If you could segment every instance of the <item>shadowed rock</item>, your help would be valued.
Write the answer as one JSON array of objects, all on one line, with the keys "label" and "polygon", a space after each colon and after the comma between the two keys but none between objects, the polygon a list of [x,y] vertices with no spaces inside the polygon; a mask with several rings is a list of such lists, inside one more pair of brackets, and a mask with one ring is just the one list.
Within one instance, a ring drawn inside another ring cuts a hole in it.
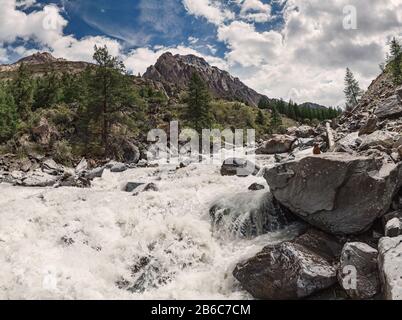
[{"label": "shadowed rock", "polygon": [[342,153],[328,153],[317,156],[304,158],[282,164],[265,171],[265,177],[275,198],[283,205],[288,208],[294,213],[309,223],[327,232],[335,234],[357,234],[367,230],[375,220],[383,215],[389,210],[394,194],[399,190],[401,165],[385,164],[373,158],[357,157]]}]

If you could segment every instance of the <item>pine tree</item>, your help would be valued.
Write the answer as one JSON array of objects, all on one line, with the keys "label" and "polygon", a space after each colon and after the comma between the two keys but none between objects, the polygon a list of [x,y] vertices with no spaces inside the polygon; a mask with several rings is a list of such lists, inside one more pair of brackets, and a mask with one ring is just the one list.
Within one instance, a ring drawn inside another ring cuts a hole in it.
[{"label": "pine tree", "polygon": [[390,45],[390,54],[388,58],[388,60],[394,80],[394,83],[398,85],[402,83],[402,48],[400,44],[396,38],[393,38]]},{"label": "pine tree", "polygon": [[266,124],[266,120],[262,110],[259,110],[256,118],[256,123],[261,126],[264,126]]},{"label": "pine tree", "polygon": [[62,85],[61,80],[58,74],[53,70],[48,71],[43,77],[37,79],[36,84],[36,88],[34,96],[33,110],[41,108],[49,108],[53,106],[62,101]]},{"label": "pine tree", "polygon": [[116,57],[110,55],[107,46],[99,47],[95,46],[93,58],[96,64],[91,73],[87,75],[89,77],[88,98],[88,103],[87,112],[92,116],[92,120],[99,120],[101,128],[101,144],[104,150],[105,156],[109,154],[109,138],[112,126],[122,120],[121,113],[125,108],[132,106],[135,102],[131,90],[129,77],[127,77],[124,64]]},{"label": "pine tree", "polygon": [[16,79],[12,82],[12,90],[14,101],[16,105],[17,111],[22,120],[27,120],[31,113],[34,100],[34,84],[30,72],[22,62],[18,70]]},{"label": "pine tree", "polygon": [[9,92],[8,89],[1,85],[0,86],[0,143],[8,141],[14,134],[16,130],[18,116],[17,118],[17,112],[13,97]]},{"label": "pine tree", "polygon": [[[349,68],[346,69],[345,84],[345,89],[344,91],[346,99],[346,107],[348,111],[350,111],[356,107],[359,101],[362,94],[358,81],[355,79],[353,74]],[[322,115],[319,116],[322,117]]]},{"label": "pine tree", "polygon": [[279,112],[278,111],[276,107],[275,106],[272,110],[272,115],[270,125],[272,128],[272,129],[276,131],[282,124],[282,119]]},{"label": "pine tree", "polygon": [[188,93],[186,99],[187,109],[187,113],[186,117],[189,122],[197,132],[201,133],[202,129],[209,129],[212,124],[212,119],[210,101],[211,103],[211,97],[206,84],[202,79],[197,73],[193,73],[190,82],[188,89]]}]

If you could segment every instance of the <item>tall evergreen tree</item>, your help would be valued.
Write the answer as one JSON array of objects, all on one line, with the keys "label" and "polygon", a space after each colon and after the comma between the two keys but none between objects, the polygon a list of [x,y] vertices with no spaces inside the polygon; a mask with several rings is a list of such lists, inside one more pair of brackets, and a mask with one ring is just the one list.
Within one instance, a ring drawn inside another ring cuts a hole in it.
[{"label": "tall evergreen tree", "polygon": [[402,84],[402,48],[400,44],[396,38],[393,38],[390,45],[390,54],[388,60],[394,80],[395,85],[396,84]]},{"label": "tall evergreen tree", "polygon": [[[345,83],[345,87],[344,91],[346,99],[346,107],[349,111],[353,109],[356,107],[359,101],[362,94],[358,81],[355,78],[353,74],[349,68],[346,69]],[[322,117],[322,115],[319,116]]]},{"label": "tall evergreen tree", "polygon": [[89,76],[89,91],[88,112],[96,119],[100,120],[101,124],[101,142],[105,155],[109,155],[109,138],[112,126],[117,122],[122,121],[121,116],[121,112],[126,108],[132,106],[135,102],[132,95],[130,79],[127,77],[124,64],[118,58],[111,55],[106,46],[100,47],[95,46],[95,50],[93,58],[97,64]]},{"label": "tall evergreen tree", "polygon": [[11,138],[14,134],[16,130],[17,124],[17,112],[13,97],[10,93],[9,90],[2,85],[0,85],[0,143],[5,142]]},{"label": "tall evergreen tree", "polygon": [[18,70],[16,79],[12,82],[12,90],[13,96],[16,106],[18,113],[22,120],[27,120],[32,110],[32,106],[34,101],[34,85],[33,80],[29,71],[23,62]]},{"label": "tall evergreen tree", "polygon": [[197,73],[193,73],[190,82],[188,89],[188,93],[186,99],[187,109],[187,113],[186,118],[197,132],[201,133],[202,129],[209,129],[212,124],[211,105],[210,107],[211,97],[207,85]]},{"label": "tall evergreen tree", "polygon": [[60,77],[55,70],[51,70],[40,78],[36,79],[36,88],[34,96],[34,100],[33,109],[35,110],[41,108],[48,108],[62,101],[62,90],[63,90],[61,81]]},{"label": "tall evergreen tree", "polygon": [[262,110],[259,110],[256,118],[256,123],[261,126],[264,126],[266,124],[266,120],[264,114]]},{"label": "tall evergreen tree", "polygon": [[275,106],[272,110],[272,115],[270,124],[271,128],[275,131],[279,129],[279,128],[282,124],[282,120],[281,116],[276,107]]}]

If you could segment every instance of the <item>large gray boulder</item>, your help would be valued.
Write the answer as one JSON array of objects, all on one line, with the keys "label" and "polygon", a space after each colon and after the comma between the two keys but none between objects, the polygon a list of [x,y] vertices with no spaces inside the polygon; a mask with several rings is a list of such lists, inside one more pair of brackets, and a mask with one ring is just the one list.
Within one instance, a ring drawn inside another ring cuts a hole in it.
[{"label": "large gray boulder", "polygon": [[252,175],[257,175],[261,168],[252,162],[242,158],[227,158],[223,163],[220,171],[222,176],[233,176],[246,177]]},{"label": "large gray boulder", "polygon": [[[287,299],[295,299],[304,298],[322,290],[330,287],[337,282],[337,272],[332,262],[328,257],[332,255],[332,251],[324,249],[321,245],[317,247],[308,245],[306,239],[287,242],[274,246],[265,247],[262,251],[252,258],[242,263],[238,264],[233,272],[234,277],[242,284],[243,288],[249,292],[254,298],[270,300]],[[309,235],[317,238],[313,243],[332,241],[325,238],[320,241],[321,234]]]},{"label": "large gray boulder", "polygon": [[55,185],[61,178],[62,177],[53,175],[37,170],[28,175],[21,180],[21,185],[27,187],[50,187]]},{"label": "large gray boulder", "polygon": [[256,150],[256,154],[276,154],[287,153],[291,151],[293,143],[297,140],[297,138],[293,136],[285,135],[274,135],[271,139],[263,143],[261,147],[260,147]]},{"label": "large gray boulder", "polygon": [[210,209],[210,215],[214,231],[217,231],[241,237],[250,238],[264,234],[268,232],[277,231],[294,222],[295,218],[289,211],[278,203],[269,192],[263,191],[258,191],[254,192],[248,192],[237,194],[222,198],[213,203]]},{"label": "large gray boulder", "polygon": [[397,95],[393,95],[385,100],[385,101],[380,103],[375,111],[375,115],[379,118],[381,119],[398,117],[402,115],[402,107],[401,98]]},{"label": "large gray boulder", "polygon": [[359,149],[362,150],[366,150],[372,147],[380,146],[385,148],[388,149],[392,149],[392,148],[394,144],[394,139],[396,138],[397,134],[392,132],[384,131],[375,131],[374,133],[362,137],[362,141]]},{"label": "large gray boulder", "polygon": [[384,164],[377,159],[365,157],[358,157],[342,153],[328,153],[316,156],[311,156],[284,163],[265,171],[264,175],[273,194],[280,203],[309,223],[329,233],[342,235],[357,234],[367,230],[375,220],[385,214],[390,208],[394,194],[399,190],[402,165]]},{"label": "large gray boulder", "polygon": [[378,259],[381,278],[382,284],[383,286],[384,298],[388,300],[402,300],[402,236],[394,238],[390,238],[386,237],[381,239],[379,243],[379,259]]},{"label": "large gray boulder", "polygon": [[347,135],[336,142],[335,147],[335,152],[343,152],[352,153],[357,149],[361,142],[359,136],[358,132],[354,132]]},{"label": "large gray boulder", "polygon": [[[348,243],[343,247],[340,263],[340,269],[338,275],[338,277],[340,284],[347,293],[352,299],[370,299],[377,295],[380,291],[380,283],[377,259],[378,254],[377,250],[364,243],[355,242],[353,243]],[[351,268],[357,273],[354,274],[350,274]],[[351,276],[356,276],[356,279],[350,279]]]}]

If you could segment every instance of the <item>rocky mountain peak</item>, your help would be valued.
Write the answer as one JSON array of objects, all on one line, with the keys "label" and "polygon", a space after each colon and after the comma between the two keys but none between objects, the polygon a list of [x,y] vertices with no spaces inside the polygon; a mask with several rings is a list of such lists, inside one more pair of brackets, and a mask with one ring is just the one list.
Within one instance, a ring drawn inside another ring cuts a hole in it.
[{"label": "rocky mountain peak", "polygon": [[193,55],[177,55],[167,52],[160,56],[155,65],[149,67],[143,77],[150,80],[161,82],[164,86],[167,93],[172,96],[186,89],[193,73],[196,71],[207,84],[214,97],[231,101],[235,100],[243,102],[256,107],[263,96],[247,86],[238,79],[230,75],[229,73],[211,65],[203,58]]},{"label": "rocky mountain peak", "polygon": [[39,52],[32,55],[23,58],[19,60],[16,64],[26,63],[27,64],[41,64],[65,61],[64,59],[60,59],[56,58],[51,54],[48,52]]}]

